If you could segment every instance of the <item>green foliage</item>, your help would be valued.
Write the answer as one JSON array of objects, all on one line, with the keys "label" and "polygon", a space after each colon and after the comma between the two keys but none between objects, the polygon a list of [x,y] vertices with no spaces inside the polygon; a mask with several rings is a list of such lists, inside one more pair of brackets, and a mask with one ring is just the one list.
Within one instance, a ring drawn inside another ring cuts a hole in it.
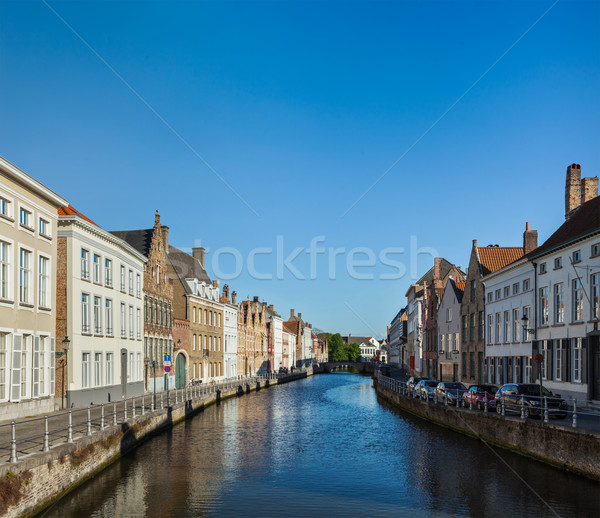
[{"label": "green foliage", "polygon": [[328,334],[328,343],[329,361],[340,361],[347,360],[347,356],[346,345],[343,340],[341,335],[338,333],[334,334]]},{"label": "green foliage", "polygon": [[361,355],[361,350],[359,345],[355,343],[348,345],[348,360],[353,361],[359,361],[359,359]]}]

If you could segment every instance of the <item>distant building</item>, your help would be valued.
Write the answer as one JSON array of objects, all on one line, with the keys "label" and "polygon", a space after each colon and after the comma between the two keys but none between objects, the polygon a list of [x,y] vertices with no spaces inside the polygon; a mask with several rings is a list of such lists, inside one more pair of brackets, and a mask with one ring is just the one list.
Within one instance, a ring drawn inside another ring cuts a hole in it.
[{"label": "distant building", "polygon": [[361,361],[370,361],[376,359],[380,346],[378,340],[373,337],[361,337],[350,335],[342,337],[345,343],[349,345],[355,343],[360,346],[361,354]]},{"label": "distant building", "polygon": [[314,342],[312,336],[312,326],[302,319],[302,313],[295,314],[295,310],[291,308],[289,320],[283,323],[287,328],[296,334],[296,366],[300,367],[304,366],[308,366],[312,364],[314,360]]},{"label": "distant building", "polygon": [[290,368],[296,365],[296,334],[284,325],[282,327],[282,361],[283,367]]},{"label": "distant building", "polygon": [[408,368],[406,351],[407,333],[407,308],[405,305],[396,315],[392,321],[389,328],[389,341],[388,343],[389,363],[398,367],[406,369]]},{"label": "distant building", "polygon": [[12,419],[54,411],[55,375],[55,350],[61,355],[63,351],[64,330],[56,330],[57,303],[56,298],[57,249],[57,209],[69,203],[64,199],[0,156],[0,413],[3,419]]},{"label": "distant building", "polygon": [[437,325],[439,336],[438,344],[439,348],[438,355],[438,372],[436,378],[441,381],[460,381],[460,328],[461,316],[460,312],[462,299],[464,293],[465,281],[457,282],[451,277],[446,284],[437,314]]},{"label": "distant building", "polygon": [[224,375],[227,379],[236,377],[238,373],[237,359],[238,341],[238,308],[236,304],[231,302],[229,298],[229,285],[224,285],[222,291],[221,301],[224,307],[224,319],[223,323],[224,345]]}]

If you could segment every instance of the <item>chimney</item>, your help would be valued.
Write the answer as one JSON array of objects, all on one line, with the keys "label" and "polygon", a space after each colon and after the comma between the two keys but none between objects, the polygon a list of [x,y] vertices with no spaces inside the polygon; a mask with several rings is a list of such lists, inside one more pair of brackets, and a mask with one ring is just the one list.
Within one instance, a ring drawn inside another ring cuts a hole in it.
[{"label": "chimney", "polygon": [[213,286],[217,288],[219,288],[220,284],[220,281],[215,279],[214,281],[213,279]]},{"label": "chimney", "polygon": [[257,303],[259,302],[259,298],[258,296],[254,296],[253,298],[253,302]]},{"label": "chimney", "polygon": [[598,196],[598,186],[599,180],[597,176],[595,177],[589,177],[581,179],[581,205],[593,199]]},{"label": "chimney", "polygon": [[203,268],[204,268],[205,258],[205,248],[203,247],[195,247],[193,248],[192,249],[192,253],[193,257],[199,261],[202,267]]},{"label": "chimney", "polygon": [[473,248],[476,248],[477,246],[477,241],[478,240],[474,239],[472,241]]},{"label": "chimney", "polygon": [[441,264],[442,258],[436,257],[434,259],[434,280],[440,280],[441,278]]},{"label": "chimney", "polygon": [[302,318],[302,313],[299,312],[298,315],[298,319],[301,320]]},{"label": "chimney", "polygon": [[567,167],[565,194],[565,219],[569,219],[573,212],[580,206],[581,200],[581,166],[574,163]]},{"label": "chimney", "polygon": [[155,225],[160,225],[160,216],[159,211],[157,208],[155,215]]},{"label": "chimney", "polygon": [[275,305],[271,304],[268,306],[269,310],[274,311],[274,306]]},{"label": "chimney", "polygon": [[528,221],[526,224],[526,228],[523,234],[523,250],[525,255],[537,248],[537,243],[538,235],[537,230],[530,230]]},{"label": "chimney", "polygon": [[237,294],[234,290],[232,293],[232,304],[236,305]]},{"label": "chimney", "polygon": [[290,309],[290,321],[293,317],[294,319],[295,314],[295,310],[294,309]]},{"label": "chimney", "polygon": [[164,225],[161,226],[161,231],[163,243],[164,250],[168,250],[168,241],[169,227]]},{"label": "chimney", "polygon": [[228,301],[229,299],[229,287],[226,283],[223,287],[222,292],[223,297],[225,297]]}]

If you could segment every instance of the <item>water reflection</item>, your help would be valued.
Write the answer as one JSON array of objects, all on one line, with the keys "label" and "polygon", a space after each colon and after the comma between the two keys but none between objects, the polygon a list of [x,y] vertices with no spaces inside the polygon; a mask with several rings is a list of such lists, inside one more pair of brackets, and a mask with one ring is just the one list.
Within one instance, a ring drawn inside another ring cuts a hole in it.
[{"label": "water reflection", "polygon": [[[598,485],[499,449],[498,455],[477,441],[409,416],[398,414],[376,398],[369,379],[352,374],[323,375],[262,391],[208,409],[202,414],[149,441],[55,505],[46,516],[87,516],[102,517],[125,516],[395,516],[406,512],[437,516],[463,515],[484,516],[554,516],[553,508],[560,516],[590,516],[599,514]],[[538,499],[527,483],[543,498]]]}]

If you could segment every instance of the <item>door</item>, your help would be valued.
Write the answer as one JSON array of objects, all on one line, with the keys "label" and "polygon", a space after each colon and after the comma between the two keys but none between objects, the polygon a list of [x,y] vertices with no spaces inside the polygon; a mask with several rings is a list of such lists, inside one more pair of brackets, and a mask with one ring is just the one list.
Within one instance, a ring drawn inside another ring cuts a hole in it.
[{"label": "door", "polygon": [[128,364],[127,349],[121,349],[121,382],[122,398],[127,398],[127,388],[128,368]]},{"label": "door", "polygon": [[185,372],[185,358],[183,354],[179,354],[176,359],[175,366],[175,376],[176,388],[182,388],[186,385]]}]

